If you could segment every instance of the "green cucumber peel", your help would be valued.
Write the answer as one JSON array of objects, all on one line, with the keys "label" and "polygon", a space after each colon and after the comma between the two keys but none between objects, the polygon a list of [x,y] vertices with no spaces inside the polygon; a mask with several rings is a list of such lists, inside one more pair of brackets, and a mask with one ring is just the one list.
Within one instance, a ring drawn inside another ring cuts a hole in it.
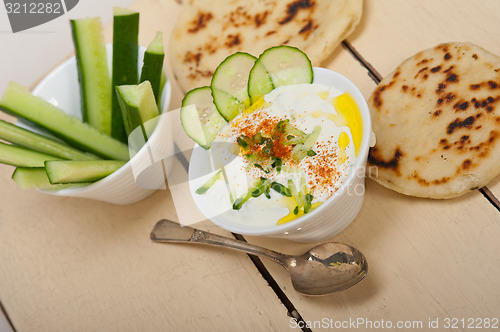
[{"label": "green cucumber peel", "polygon": [[91,183],[81,183],[59,184],[51,184],[48,177],[44,167],[32,167],[34,168],[17,167],[13,173],[12,178],[21,189],[34,189],[49,190],[53,191],[58,190],[81,187],[89,185]]},{"label": "green cucumber peel", "polygon": [[83,183],[94,182],[104,178],[110,175],[125,165],[125,161],[108,160],[86,161],[72,161],[63,160],[59,161],[45,161],[45,167],[50,183],[55,184],[78,183]]},{"label": "green cucumber peel", "polygon": [[129,160],[129,151],[127,145],[101,132],[88,124],[84,123],[77,118],[67,114],[63,111],[42,98],[34,95],[26,88],[15,82],[10,82],[3,94],[0,100],[0,109],[15,116],[20,117],[45,129],[57,137],[69,144],[81,150],[90,152],[100,157],[108,159],[125,160]]},{"label": "green cucumber peel", "polygon": [[165,55],[162,40],[162,33],[158,31],[153,41],[149,45],[144,54],[143,65],[141,71],[140,82],[150,81],[152,86],[153,92],[158,105],[160,105],[160,95],[162,83],[163,68],[163,64]]},{"label": "green cucumber peel", "polygon": [[86,153],[72,147],[64,143],[33,132],[0,119],[0,139],[32,150],[51,155],[64,159],[79,160],[96,160],[100,158],[89,153]]},{"label": "green cucumber peel", "polygon": [[127,136],[123,122],[123,117],[119,103],[115,87],[122,85],[132,85],[138,83],[138,41],[139,19],[139,13],[125,8],[113,7],[113,46],[112,69],[112,119],[111,136],[123,142],[127,143]]},{"label": "green cucumber peel", "polygon": [[71,25],[77,68],[80,91],[81,108],[83,121],[88,123],[100,131],[108,135],[111,135],[111,114],[112,100],[111,79],[109,74],[106,47],[105,45],[101,20],[97,17],[72,20],[70,21]]},{"label": "green cucumber peel", "polygon": [[1,163],[18,167],[43,167],[46,160],[60,160],[61,158],[28,149],[23,147],[2,143],[0,141],[0,163]]}]

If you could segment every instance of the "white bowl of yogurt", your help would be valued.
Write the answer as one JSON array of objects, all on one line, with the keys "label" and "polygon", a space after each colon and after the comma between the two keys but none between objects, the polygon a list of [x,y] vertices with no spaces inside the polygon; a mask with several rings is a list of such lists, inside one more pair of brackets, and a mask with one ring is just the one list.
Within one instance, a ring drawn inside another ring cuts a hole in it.
[{"label": "white bowl of yogurt", "polygon": [[[314,67],[314,83],[279,87],[271,92],[247,111],[235,118],[219,133],[210,150],[194,148],[189,167],[189,185],[191,194],[197,206],[205,217],[220,227],[232,232],[248,235],[278,237],[304,242],[322,241],[339,233],[354,220],[363,203],[365,188],[365,167],[369,148],[374,142],[369,110],[365,100],[358,88],[347,78],[331,70]],[[268,191],[262,191],[263,182]],[[262,192],[254,191],[259,187]]]}]

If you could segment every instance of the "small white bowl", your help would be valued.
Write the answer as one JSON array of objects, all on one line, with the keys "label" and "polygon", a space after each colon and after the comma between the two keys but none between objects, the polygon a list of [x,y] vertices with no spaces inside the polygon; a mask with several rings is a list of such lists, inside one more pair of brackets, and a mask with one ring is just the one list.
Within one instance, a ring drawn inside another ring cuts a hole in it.
[{"label": "small white bowl", "polygon": [[[160,116],[157,126],[147,143],[133,158],[117,171],[103,179],[85,187],[63,189],[58,191],[40,190],[41,192],[52,195],[86,198],[122,205],[134,203],[144,199],[153,193],[158,189],[165,188],[164,168],[160,160],[151,160],[151,150],[157,151],[158,155],[168,155],[172,144],[170,124],[166,117]],[[47,75],[33,90],[33,94],[42,97],[67,113],[81,119],[80,94],[75,57],[71,57]],[[161,113],[165,115],[170,104],[171,96],[171,85],[167,75],[167,80],[161,94]],[[138,71],[142,66],[144,53],[146,49],[139,46]],[[108,66],[111,70],[112,54],[112,45],[107,45]],[[23,127],[37,130],[28,124],[21,121]]]},{"label": "small white bowl", "polygon": [[[247,235],[277,237],[303,242],[313,242],[322,241],[336,235],[348,226],[358,213],[364,200],[365,182],[365,168],[369,148],[374,137],[371,127],[371,119],[367,104],[361,92],[352,82],[342,75],[327,69],[314,67],[314,82],[325,85],[334,87],[342,92],[349,92],[355,100],[359,108],[363,123],[363,133],[361,145],[356,160],[350,173],[340,188],[324,203],[309,213],[302,216],[285,224],[262,227],[242,224],[232,220],[223,214],[213,216],[212,209],[201,202],[200,195],[195,194],[196,186],[190,185],[191,194],[199,210],[210,220],[215,224],[229,231]],[[210,165],[209,152],[199,148],[193,151],[190,162],[189,179],[194,179],[201,174],[208,174],[207,165]]]}]

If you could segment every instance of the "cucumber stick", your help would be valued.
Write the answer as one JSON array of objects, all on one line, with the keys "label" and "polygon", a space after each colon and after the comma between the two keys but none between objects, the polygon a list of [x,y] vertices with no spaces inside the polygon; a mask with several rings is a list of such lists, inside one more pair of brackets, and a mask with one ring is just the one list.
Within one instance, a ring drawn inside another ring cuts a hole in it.
[{"label": "cucumber stick", "polygon": [[6,144],[0,142],[0,163],[6,164],[18,167],[43,167],[45,161],[50,160],[59,160],[60,158],[43,153],[17,146]]},{"label": "cucumber stick", "polygon": [[46,129],[69,144],[107,159],[125,160],[129,159],[128,146],[116,140],[74,117],[72,117],[43,99],[33,95],[24,87],[12,81],[7,87],[0,101],[0,108],[8,113],[19,116],[40,126]]},{"label": "cucumber stick", "polygon": [[127,142],[127,137],[123,123],[123,119],[115,88],[116,86],[138,84],[138,40],[139,18],[139,13],[126,9],[114,6],[113,33],[112,85],[112,111],[111,120],[112,118],[111,136],[123,142]]},{"label": "cucumber stick", "polygon": [[44,167],[39,167],[28,168],[22,167],[17,167],[13,173],[12,178],[21,189],[33,189],[54,190],[58,190],[77,187],[81,187],[89,184],[87,183],[57,184],[51,184]]},{"label": "cucumber stick", "polygon": [[158,109],[150,82],[149,81],[145,81],[138,85],[125,85],[116,87],[119,104],[122,112],[124,126],[126,133],[129,137],[133,130],[140,126],[144,137],[146,141],[154,129],[154,125],[148,125],[148,121],[149,121],[155,118],[159,115]]},{"label": "cucumber stick", "polygon": [[76,57],[78,76],[80,83],[80,90],[82,110],[82,119],[100,131],[109,135],[111,134],[111,79],[109,73],[106,49],[102,32],[102,27],[101,20],[97,17],[93,18],[87,18],[70,21],[71,25]]},{"label": "cucumber stick", "polygon": [[111,174],[126,164],[124,161],[108,160],[86,161],[69,161],[63,160],[61,161],[47,161],[45,164],[45,169],[50,182],[53,184],[76,183],[84,183],[97,181]]},{"label": "cucumber stick", "polygon": [[160,97],[161,85],[163,70],[163,63],[165,55],[162,40],[162,33],[158,31],[154,39],[149,45],[144,54],[143,65],[141,71],[140,82],[150,81],[154,95],[158,105],[160,105]]},{"label": "cucumber stick", "polygon": [[29,149],[44,153],[65,159],[76,160],[95,160],[99,158],[91,154],[80,151],[66,144],[44,136],[32,132],[0,119],[0,139]]}]

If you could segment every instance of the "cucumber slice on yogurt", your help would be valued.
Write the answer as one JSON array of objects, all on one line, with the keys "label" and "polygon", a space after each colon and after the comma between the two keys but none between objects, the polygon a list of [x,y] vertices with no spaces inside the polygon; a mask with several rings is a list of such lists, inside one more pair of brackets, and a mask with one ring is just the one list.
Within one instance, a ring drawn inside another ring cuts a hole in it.
[{"label": "cucumber slice on yogurt", "polygon": [[220,131],[226,124],[226,121],[217,110],[212,98],[211,88],[207,86],[204,87],[196,88],[188,92],[185,96],[182,102],[182,107],[180,113],[181,123],[188,136],[205,149],[209,149],[212,142]]},{"label": "cucumber slice on yogurt", "polygon": [[251,104],[264,97],[268,93],[272,91],[275,87],[273,83],[270,75],[266,68],[260,60],[257,60],[251,70],[249,74],[248,83],[248,96],[249,94]]},{"label": "cucumber slice on yogurt", "polygon": [[226,120],[230,121],[244,109],[250,105],[250,99],[248,93],[248,82],[249,74],[256,60],[255,56],[242,52],[237,52],[224,60],[216,69],[211,82],[211,88],[213,97],[213,101],[217,109]]},{"label": "cucumber slice on yogurt", "polygon": [[247,108],[244,102],[240,101],[229,93],[223,90],[215,88],[211,88],[211,96],[212,94],[214,104],[219,114],[228,122],[235,118],[239,114]]},{"label": "cucumber slice on yogurt", "polygon": [[285,85],[308,83],[313,83],[313,71],[311,62],[305,53],[295,47],[282,45],[267,49],[259,57],[257,62],[261,62],[269,74],[274,87]]}]

